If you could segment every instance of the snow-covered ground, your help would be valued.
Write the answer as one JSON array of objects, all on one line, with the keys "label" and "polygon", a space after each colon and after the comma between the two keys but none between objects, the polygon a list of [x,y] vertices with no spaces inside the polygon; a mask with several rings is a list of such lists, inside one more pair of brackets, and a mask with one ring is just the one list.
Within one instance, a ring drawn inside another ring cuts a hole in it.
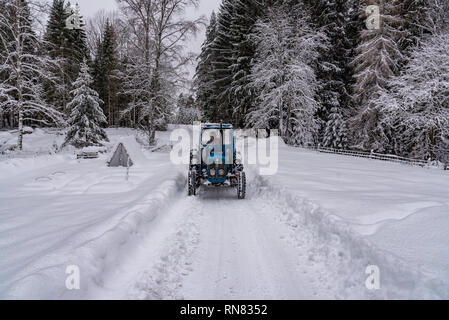
[{"label": "snow-covered ground", "polygon": [[380,248],[402,258],[413,268],[419,267],[449,281],[449,172],[434,168],[428,169],[384,162],[336,155],[327,155],[295,149],[284,146],[281,151],[279,174],[274,179],[278,185],[292,191],[298,196],[320,205],[326,216],[348,225],[355,231]]},{"label": "snow-covered ground", "polygon": [[[110,129],[108,152],[95,160],[78,160],[72,151],[54,153],[53,145],[60,145],[63,139],[54,132],[39,130],[25,137],[25,150],[20,157],[3,156],[0,161],[0,298],[113,299],[318,299],[449,298],[449,176],[447,172],[333,155],[325,155],[280,144],[280,164],[277,176],[261,177],[256,166],[248,166],[248,199],[239,202],[233,190],[202,190],[196,198],[187,197],[185,188],[187,167],[171,165],[167,147],[151,153],[136,143],[134,130]],[[118,142],[124,143],[134,162],[127,181],[126,168],[108,168],[105,163]],[[367,291],[365,269],[369,264],[380,267],[381,289],[376,291]],[[68,265],[78,265],[81,273],[81,290],[67,290],[65,285]],[[161,146],[168,141],[169,132],[157,133]],[[0,132],[0,140],[14,139],[14,133]]]}]

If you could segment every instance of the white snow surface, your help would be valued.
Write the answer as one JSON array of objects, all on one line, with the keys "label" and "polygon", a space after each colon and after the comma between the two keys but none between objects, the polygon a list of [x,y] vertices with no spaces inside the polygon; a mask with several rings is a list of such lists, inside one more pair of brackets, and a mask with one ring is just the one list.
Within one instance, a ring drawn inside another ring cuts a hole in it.
[{"label": "white snow surface", "polygon": [[[447,172],[335,155],[326,155],[280,144],[279,171],[275,176],[261,177],[256,166],[247,166],[248,182],[248,198],[240,202],[233,190],[200,190],[198,197],[186,197],[187,166],[172,166],[167,149],[156,152],[145,151],[136,141],[135,132],[130,129],[109,129],[108,153],[95,160],[76,160],[75,150],[54,153],[52,145],[62,143],[63,138],[54,131],[37,130],[25,138],[25,151],[0,157],[0,299],[345,299],[449,299],[449,177]],[[122,141],[136,165],[132,167],[126,181],[126,168],[108,168],[106,163],[115,146]],[[365,270],[368,265],[377,265],[381,272],[381,289],[376,291],[367,291]],[[74,264],[80,268],[80,290],[67,290],[66,285],[66,267]],[[158,133],[159,145],[168,144],[169,132]],[[14,132],[0,132],[0,141],[14,139]]]}]

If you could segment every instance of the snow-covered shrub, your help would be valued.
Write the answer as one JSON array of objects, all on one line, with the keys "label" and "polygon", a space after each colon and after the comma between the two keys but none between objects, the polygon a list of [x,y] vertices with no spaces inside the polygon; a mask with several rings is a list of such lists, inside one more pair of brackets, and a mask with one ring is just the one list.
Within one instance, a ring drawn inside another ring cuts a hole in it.
[{"label": "snow-covered shrub", "polygon": [[33,128],[28,126],[24,126],[22,129],[23,134],[26,135],[33,134],[34,130]]},{"label": "snow-covered shrub", "polygon": [[200,110],[196,107],[195,100],[192,96],[184,96],[182,93],[179,97],[177,105],[177,110],[175,118],[175,124],[192,125],[196,121],[200,121],[202,118],[202,114]]}]

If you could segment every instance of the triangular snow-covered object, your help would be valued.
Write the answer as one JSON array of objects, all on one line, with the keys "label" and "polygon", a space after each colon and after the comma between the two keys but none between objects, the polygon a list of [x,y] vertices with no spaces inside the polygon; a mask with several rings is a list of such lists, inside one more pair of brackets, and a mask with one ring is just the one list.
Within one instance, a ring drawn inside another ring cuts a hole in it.
[{"label": "triangular snow-covered object", "polygon": [[133,166],[133,163],[123,143],[119,143],[118,146],[115,151],[108,164],[110,168],[111,167],[121,167],[119,166],[125,167],[129,167]]}]

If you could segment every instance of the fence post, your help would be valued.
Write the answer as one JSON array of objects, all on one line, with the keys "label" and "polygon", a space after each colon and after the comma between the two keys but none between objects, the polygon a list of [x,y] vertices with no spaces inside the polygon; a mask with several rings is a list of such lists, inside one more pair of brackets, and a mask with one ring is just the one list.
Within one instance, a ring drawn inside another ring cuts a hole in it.
[{"label": "fence post", "polygon": [[130,158],[128,154],[127,161],[127,166],[126,177],[126,181],[129,181],[129,174],[130,162]]},{"label": "fence post", "polygon": [[370,153],[370,158],[373,159],[374,159],[374,150],[372,149]]}]

